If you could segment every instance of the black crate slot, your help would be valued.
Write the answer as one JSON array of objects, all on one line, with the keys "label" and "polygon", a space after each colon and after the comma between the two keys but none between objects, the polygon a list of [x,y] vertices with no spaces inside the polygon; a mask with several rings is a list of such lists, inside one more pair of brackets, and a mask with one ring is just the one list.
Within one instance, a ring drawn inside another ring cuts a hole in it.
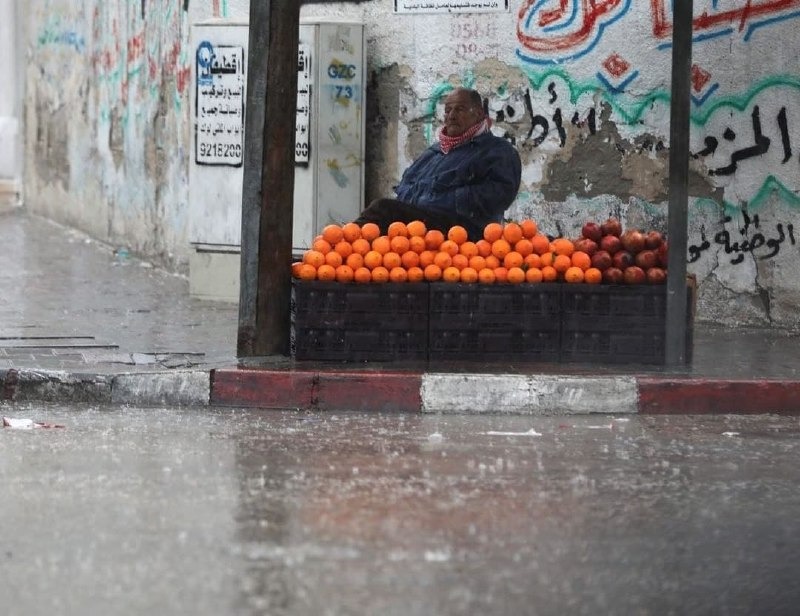
[{"label": "black crate slot", "polygon": [[431,286],[430,311],[430,358],[460,360],[539,360],[558,361],[560,341],[560,285],[484,286],[434,282]]},{"label": "black crate slot", "polygon": [[585,362],[659,364],[664,362],[666,295],[666,286],[642,286],[594,285],[590,287],[564,287],[562,294],[562,360],[566,362]]},{"label": "black crate slot", "polygon": [[320,282],[303,282],[295,281],[293,285],[294,307],[292,334],[294,352],[296,359],[310,359],[352,361],[387,361],[409,359],[426,359],[428,343],[428,284],[406,284],[360,285]]}]

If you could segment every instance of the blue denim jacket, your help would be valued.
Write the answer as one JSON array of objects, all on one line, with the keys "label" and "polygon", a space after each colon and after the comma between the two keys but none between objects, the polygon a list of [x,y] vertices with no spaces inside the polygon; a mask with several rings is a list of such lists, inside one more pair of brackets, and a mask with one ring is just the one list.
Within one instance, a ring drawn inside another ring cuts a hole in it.
[{"label": "blue denim jacket", "polygon": [[521,170],[520,158],[515,148],[506,140],[486,132],[443,155],[438,142],[430,147],[407,168],[395,190],[398,199],[432,211],[452,216],[465,226],[471,237],[481,237],[486,223],[501,221],[504,212],[514,201],[520,186]]}]

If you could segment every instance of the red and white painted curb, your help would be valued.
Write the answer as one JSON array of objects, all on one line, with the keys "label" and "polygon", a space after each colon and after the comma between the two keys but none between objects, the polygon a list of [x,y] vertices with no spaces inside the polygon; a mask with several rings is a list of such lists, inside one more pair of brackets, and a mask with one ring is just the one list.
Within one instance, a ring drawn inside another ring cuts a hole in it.
[{"label": "red and white painted curb", "polygon": [[210,403],[216,405],[284,409],[442,413],[484,413],[546,415],[606,413],[623,414],[781,413],[800,414],[800,381],[772,380],[744,380],[659,376],[584,376],[549,374],[497,374],[383,371],[232,369],[217,369],[212,373]]}]

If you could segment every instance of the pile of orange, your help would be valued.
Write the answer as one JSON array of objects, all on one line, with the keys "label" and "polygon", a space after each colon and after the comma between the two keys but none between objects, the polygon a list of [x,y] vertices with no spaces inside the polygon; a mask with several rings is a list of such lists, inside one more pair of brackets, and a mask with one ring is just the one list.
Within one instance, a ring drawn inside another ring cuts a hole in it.
[{"label": "pile of orange", "polygon": [[600,270],[592,267],[590,255],[576,250],[572,241],[566,238],[550,239],[539,231],[535,221],[528,219],[520,222],[490,223],[484,229],[483,238],[476,242],[469,241],[466,229],[456,225],[445,234],[437,230],[428,230],[422,221],[391,223],[386,235],[381,235],[379,227],[374,223],[336,225],[332,224],[325,227],[299,261],[292,265],[292,276],[304,280],[312,280],[365,283],[438,281],[470,283],[508,283],[512,284],[563,281],[571,283],[599,283],[603,279]]}]

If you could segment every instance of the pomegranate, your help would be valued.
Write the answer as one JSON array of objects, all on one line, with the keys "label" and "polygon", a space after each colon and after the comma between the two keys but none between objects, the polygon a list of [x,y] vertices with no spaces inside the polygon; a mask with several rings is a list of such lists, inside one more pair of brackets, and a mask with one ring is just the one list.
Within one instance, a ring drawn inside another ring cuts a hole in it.
[{"label": "pomegranate", "polygon": [[611,217],[604,221],[601,225],[601,231],[603,235],[611,235],[619,237],[622,233],[622,226],[619,220],[615,217]]},{"label": "pomegranate", "polygon": [[591,256],[591,262],[592,266],[602,271],[607,269],[612,266],[612,257],[608,252],[603,250],[599,250]]},{"label": "pomegranate", "polygon": [[601,238],[599,249],[607,252],[612,255],[616,253],[622,249],[622,245],[619,237],[612,235],[606,235]]},{"label": "pomegranate", "polygon": [[663,284],[666,282],[667,274],[665,270],[659,267],[652,267],[646,271],[646,279],[649,284]]},{"label": "pomegranate", "polygon": [[639,267],[634,265],[625,269],[623,273],[624,279],[625,284],[633,285],[638,284],[643,284],[646,280],[646,275],[643,269]]},{"label": "pomegranate", "polygon": [[584,252],[589,255],[593,255],[598,249],[598,245],[594,240],[584,237],[574,241],[575,250]]},{"label": "pomegranate", "polygon": [[622,284],[624,280],[624,275],[622,270],[618,268],[614,267],[610,267],[602,272],[603,281],[609,284]]},{"label": "pomegranate", "polygon": [[645,235],[640,231],[634,229],[630,229],[625,231],[620,238],[623,246],[630,253],[635,254],[641,251],[645,248]]},{"label": "pomegranate", "polygon": [[601,227],[595,222],[591,221],[587,221],[583,226],[581,232],[583,238],[589,239],[594,241],[599,242],[603,234]]},{"label": "pomegranate", "polygon": [[627,268],[635,265],[635,259],[633,255],[629,252],[625,250],[620,250],[620,251],[612,255],[612,260],[613,266],[618,268],[624,271]]},{"label": "pomegranate", "polygon": [[645,248],[651,250],[656,249],[663,244],[663,236],[659,231],[651,230],[645,234]]},{"label": "pomegranate", "polygon": [[643,250],[635,255],[635,264],[645,270],[659,265],[659,259],[655,250]]},{"label": "pomegranate", "polygon": [[662,268],[666,268],[668,265],[668,245],[667,241],[663,241],[662,243],[656,250],[659,259],[659,263]]}]

